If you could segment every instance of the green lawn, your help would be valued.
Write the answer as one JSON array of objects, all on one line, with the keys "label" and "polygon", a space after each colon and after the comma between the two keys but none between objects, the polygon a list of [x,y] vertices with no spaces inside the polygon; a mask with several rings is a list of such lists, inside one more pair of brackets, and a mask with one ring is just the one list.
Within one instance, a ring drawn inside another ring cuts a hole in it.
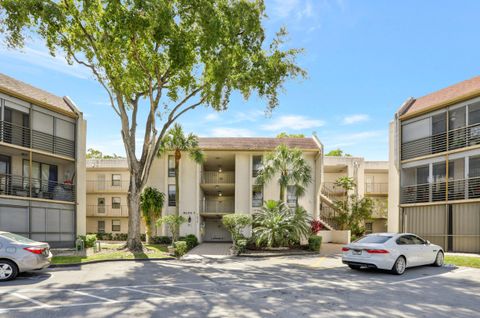
[{"label": "green lawn", "polygon": [[468,256],[452,256],[448,255],[446,256],[445,257],[445,263],[448,264],[453,264],[453,265],[469,267],[480,268],[480,257]]},{"label": "green lawn", "polygon": [[149,245],[143,245],[150,251],[147,253],[138,253],[134,254],[128,251],[118,250],[121,244],[102,244],[102,251],[93,255],[87,257],[77,256],[54,256],[52,259],[52,264],[67,264],[82,263],[99,260],[122,259],[138,259],[159,258],[163,258],[170,257],[167,252],[167,245],[157,245],[153,244]]}]

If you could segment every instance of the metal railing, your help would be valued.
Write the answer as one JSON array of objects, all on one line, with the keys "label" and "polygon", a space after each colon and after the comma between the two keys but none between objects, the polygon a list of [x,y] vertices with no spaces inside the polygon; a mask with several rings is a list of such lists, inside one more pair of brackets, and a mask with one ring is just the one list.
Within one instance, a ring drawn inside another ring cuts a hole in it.
[{"label": "metal railing", "polygon": [[203,213],[234,213],[235,209],[235,202],[233,197],[223,197],[222,199],[216,200],[201,200],[200,203],[200,212]]},{"label": "metal railing", "polygon": [[45,151],[51,153],[74,158],[75,156],[75,142],[71,140],[49,134],[18,125],[5,121],[0,121],[0,141],[3,142],[29,148]]},{"label": "metal railing", "polygon": [[73,184],[65,183],[61,183],[49,180],[31,178],[27,177],[9,174],[0,174],[0,195],[5,195],[21,197],[37,198],[44,199],[62,201],[75,202],[76,197],[75,192],[75,187]]},{"label": "metal railing", "polygon": [[365,193],[368,194],[387,194],[388,192],[388,183],[365,183]]},{"label": "metal railing", "polygon": [[235,172],[231,171],[215,172],[217,171],[204,171],[202,175],[202,184],[234,184],[235,182]]},{"label": "metal railing", "polygon": [[[447,186],[445,181],[432,183],[407,186],[401,187],[401,202],[402,204],[431,202],[446,201],[447,195]],[[450,201],[480,198],[480,177],[474,177],[466,179],[448,180],[448,200]]]},{"label": "metal railing", "polygon": [[106,217],[128,217],[128,206],[126,205],[115,206],[109,205],[87,205],[86,214],[87,216]]},{"label": "metal railing", "polygon": [[345,189],[338,185],[334,182],[324,182],[322,188],[322,193],[328,197],[331,198],[336,198],[340,197],[345,196],[347,195],[347,191]]},{"label": "metal railing", "polygon": [[323,221],[327,223],[332,227],[336,229],[338,229],[337,214],[336,210],[333,208],[325,204],[322,204],[320,210],[320,217]]},{"label": "metal railing", "polygon": [[[403,143],[402,144],[401,159],[405,160],[432,154],[443,152],[449,150],[453,150],[475,145],[480,144],[480,125],[479,123],[455,129],[445,132]],[[447,135],[448,137],[448,146],[447,143]]]},{"label": "metal railing", "polygon": [[87,189],[87,193],[98,193],[119,192],[128,192],[129,188],[129,181],[125,180],[86,180]]}]

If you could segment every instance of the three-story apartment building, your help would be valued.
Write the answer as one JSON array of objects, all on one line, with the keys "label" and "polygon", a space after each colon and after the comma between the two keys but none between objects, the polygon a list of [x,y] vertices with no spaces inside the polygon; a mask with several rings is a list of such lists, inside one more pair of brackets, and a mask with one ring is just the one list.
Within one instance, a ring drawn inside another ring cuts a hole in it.
[{"label": "three-story apartment building", "polygon": [[73,246],[77,235],[85,234],[85,159],[86,123],[81,113],[68,97],[59,97],[0,73],[0,230],[14,232],[39,241],[45,241],[56,247]]},{"label": "three-story apartment building", "polygon": [[414,232],[441,246],[450,251],[480,252],[480,77],[475,77],[419,98],[407,100],[398,111],[390,127],[390,177],[391,187],[389,195],[389,230]]},{"label": "three-story apartment building", "polygon": [[87,168],[86,179],[86,201],[87,233],[128,233],[128,205],[129,173],[127,159],[88,159],[86,164]]},{"label": "three-story apartment building", "polygon": [[[324,156],[322,194],[332,201],[343,200],[345,196],[355,194],[359,198],[368,197],[372,199],[374,203],[374,208],[372,212],[372,219],[366,220],[364,225],[366,233],[381,232],[385,232],[387,228],[387,222],[388,174],[388,161],[368,161],[361,157],[355,157],[347,156],[343,157],[329,156]],[[322,202],[320,215],[333,226],[336,224],[334,220],[336,213],[335,209],[326,202]],[[335,183],[340,177],[347,177],[352,178],[357,187],[348,193],[342,188]]]},{"label": "three-story apartment building", "polygon": [[[181,193],[179,202],[175,202],[175,175],[173,154],[167,154],[155,160],[148,179],[148,185],[155,187],[167,195],[166,206],[163,214],[175,214],[175,206],[179,204],[180,213],[188,220],[181,227],[181,235],[194,234],[202,241],[230,241],[231,237],[222,224],[221,219],[224,214],[243,213],[251,214],[262,206],[264,200],[278,200],[279,194],[279,185],[275,179],[263,186],[256,185],[256,177],[262,161],[262,156],[267,152],[273,151],[281,143],[301,149],[305,158],[312,170],[312,182],[307,188],[304,196],[296,198],[294,186],[287,187],[287,202],[290,207],[302,206],[314,217],[319,217],[319,198],[321,179],[323,148],[315,136],[311,138],[200,138],[199,142],[207,160],[202,164],[196,164],[186,156],[181,159],[179,180]],[[164,228],[158,232],[166,233]]]}]

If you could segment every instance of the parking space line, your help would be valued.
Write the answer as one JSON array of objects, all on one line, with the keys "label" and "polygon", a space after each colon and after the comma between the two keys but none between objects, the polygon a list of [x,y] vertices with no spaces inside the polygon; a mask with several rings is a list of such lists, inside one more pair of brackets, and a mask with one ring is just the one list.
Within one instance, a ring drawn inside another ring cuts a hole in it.
[{"label": "parking space line", "polygon": [[209,294],[217,294],[219,293],[208,291],[207,291],[199,289],[192,288],[181,286],[172,286],[170,287],[176,288],[188,290],[193,291]]},{"label": "parking space line", "polygon": [[70,291],[77,294],[81,295],[98,299],[103,300],[109,302],[116,302],[118,301],[114,300],[98,296],[86,293],[87,292],[84,292],[76,290],[68,290]]},{"label": "parking space line", "polygon": [[12,295],[19,298],[26,300],[35,304],[41,307],[50,307],[50,305],[46,304],[34,299],[24,295],[20,294],[16,292],[14,292],[10,294]]},{"label": "parking space line", "polygon": [[470,268],[466,268],[461,270],[448,272],[444,273],[426,276],[424,276],[416,278],[404,280],[390,283],[387,284],[390,285],[395,285],[405,283],[422,280],[431,278],[435,277],[439,277],[444,276],[451,274],[456,274],[464,272],[471,270]]},{"label": "parking space line", "polygon": [[160,294],[152,292],[145,291],[132,288],[126,287],[120,287],[120,289],[144,294],[149,295],[161,297],[164,297],[165,295]]}]

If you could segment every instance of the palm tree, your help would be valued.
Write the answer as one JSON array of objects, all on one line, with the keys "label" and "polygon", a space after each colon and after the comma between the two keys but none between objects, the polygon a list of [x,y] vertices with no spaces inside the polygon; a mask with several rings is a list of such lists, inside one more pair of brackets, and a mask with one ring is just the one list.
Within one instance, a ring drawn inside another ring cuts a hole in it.
[{"label": "palm tree", "polygon": [[176,123],[167,133],[162,142],[162,146],[159,155],[161,155],[167,151],[173,151],[175,160],[174,170],[175,170],[175,198],[176,206],[175,211],[177,218],[180,214],[179,209],[180,196],[179,177],[180,161],[182,157],[182,152],[187,152],[190,158],[195,162],[199,164],[204,163],[204,155],[199,146],[198,137],[192,133],[187,134],[186,136],[180,124]]},{"label": "palm tree", "polygon": [[140,196],[140,207],[145,224],[146,230],[146,242],[148,245],[151,241],[152,233],[156,232],[155,231],[156,221],[160,216],[163,208],[165,195],[157,189],[150,187],[146,187],[142,192]]},{"label": "palm tree", "polygon": [[258,174],[256,181],[259,185],[263,185],[268,182],[277,175],[279,176],[277,181],[280,186],[280,201],[286,202],[286,190],[289,185],[295,186],[296,196],[299,197],[304,195],[306,186],[311,183],[312,179],[311,174],[311,168],[303,157],[302,151],[296,148],[291,149],[283,143],[282,145],[277,146],[273,152],[266,154],[263,161],[263,165]]}]

